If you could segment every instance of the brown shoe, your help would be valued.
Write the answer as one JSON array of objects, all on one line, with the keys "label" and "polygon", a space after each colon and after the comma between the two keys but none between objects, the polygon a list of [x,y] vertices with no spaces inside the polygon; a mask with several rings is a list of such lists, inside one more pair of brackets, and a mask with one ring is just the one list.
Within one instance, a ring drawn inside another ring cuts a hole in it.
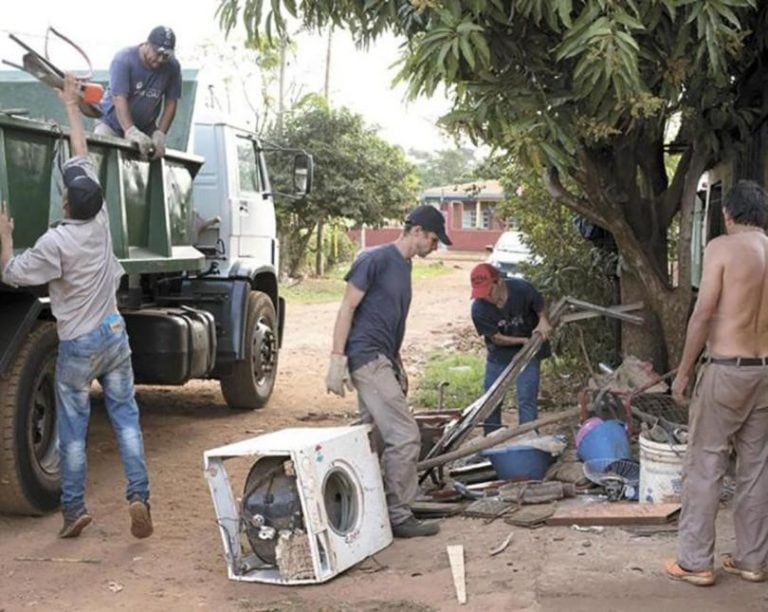
[{"label": "brown shoe", "polygon": [[698,586],[709,586],[714,584],[716,580],[715,572],[711,569],[699,571],[695,571],[687,570],[681,567],[677,561],[668,561],[665,565],[665,570],[668,577],[672,579],[686,582]]},{"label": "brown shoe", "polygon": [[85,511],[84,511],[76,517],[70,519],[64,518],[64,523],[58,534],[58,538],[73,538],[78,537],[85,527],[87,527],[92,521],[92,516]]},{"label": "brown shoe", "polygon": [[737,566],[733,557],[730,553],[728,553],[721,556],[722,566],[724,571],[730,574],[738,575],[744,580],[752,582],[763,582],[768,580],[768,573],[765,569],[751,570],[742,569]]},{"label": "brown shoe", "polygon": [[151,516],[149,503],[135,497],[129,504],[129,512],[131,520],[131,532],[134,537],[141,539],[151,536],[153,532],[153,526]]}]

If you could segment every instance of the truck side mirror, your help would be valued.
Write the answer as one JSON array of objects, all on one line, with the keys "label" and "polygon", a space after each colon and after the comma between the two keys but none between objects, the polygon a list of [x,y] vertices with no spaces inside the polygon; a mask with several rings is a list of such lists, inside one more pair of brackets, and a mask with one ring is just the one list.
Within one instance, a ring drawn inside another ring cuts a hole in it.
[{"label": "truck side mirror", "polygon": [[313,159],[311,155],[304,153],[295,154],[294,160],[293,181],[294,191],[297,196],[303,196],[311,193],[313,173]]}]

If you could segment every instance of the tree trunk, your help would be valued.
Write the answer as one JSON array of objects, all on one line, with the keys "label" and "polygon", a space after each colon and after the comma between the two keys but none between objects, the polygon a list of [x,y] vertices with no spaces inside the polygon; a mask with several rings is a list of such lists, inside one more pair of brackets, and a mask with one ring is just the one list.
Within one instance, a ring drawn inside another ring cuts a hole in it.
[{"label": "tree trunk", "polygon": [[626,304],[641,301],[646,305],[643,311],[635,313],[641,315],[645,320],[644,325],[623,324],[621,336],[623,359],[630,355],[652,363],[656,371],[660,373],[667,371],[668,367],[663,331],[659,317],[654,311],[652,303],[659,300],[649,300],[649,292],[632,271],[622,268],[620,279],[622,303]]},{"label": "tree trunk", "polygon": [[324,272],[323,257],[323,242],[324,222],[320,221],[317,225],[316,247],[315,268],[315,276],[319,278],[323,276]]},{"label": "tree trunk", "polygon": [[293,227],[290,231],[289,237],[288,254],[288,274],[292,277],[297,277],[300,273],[307,247],[313,235],[314,227],[307,228],[303,227]]}]

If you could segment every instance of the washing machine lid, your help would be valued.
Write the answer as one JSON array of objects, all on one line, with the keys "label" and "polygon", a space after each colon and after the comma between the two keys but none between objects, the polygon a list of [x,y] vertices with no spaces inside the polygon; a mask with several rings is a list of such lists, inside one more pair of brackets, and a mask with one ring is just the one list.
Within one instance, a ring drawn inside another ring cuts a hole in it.
[{"label": "washing machine lid", "polygon": [[325,444],[342,437],[359,433],[367,434],[372,428],[368,425],[356,425],[341,427],[300,428],[290,428],[272,432],[213,449],[204,452],[204,458],[217,457],[223,458],[267,453],[276,454],[282,454],[319,444]]}]

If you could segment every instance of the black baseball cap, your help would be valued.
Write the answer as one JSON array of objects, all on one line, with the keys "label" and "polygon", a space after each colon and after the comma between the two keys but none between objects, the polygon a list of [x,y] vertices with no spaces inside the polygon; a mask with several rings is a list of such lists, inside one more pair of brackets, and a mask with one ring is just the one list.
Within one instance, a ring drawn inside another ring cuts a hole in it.
[{"label": "black baseball cap", "polygon": [[166,26],[158,26],[153,28],[148,37],[147,41],[152,44],[157,52],[168,56],[172,55],[175,49],[176,36],[172,29]]},{"label": "black baseball cap", "polygon": [[452,243],[446,233],[444,216],[438,209],[430,205],[421,205],[409,213],[406,219],[406,224],[412,226],[417,225],[428,231],[434,232],[437,235],[440,242],[451,247]]},{"label": "black baseball cap", "polygon": [[67,192],[67,201],[71,218],[79,220],[86,220],[96,216],[103,204],[103,193],[100,184],[89,176],[81,166],[71,166],[64,169],[63,174],[63,179]]}]

